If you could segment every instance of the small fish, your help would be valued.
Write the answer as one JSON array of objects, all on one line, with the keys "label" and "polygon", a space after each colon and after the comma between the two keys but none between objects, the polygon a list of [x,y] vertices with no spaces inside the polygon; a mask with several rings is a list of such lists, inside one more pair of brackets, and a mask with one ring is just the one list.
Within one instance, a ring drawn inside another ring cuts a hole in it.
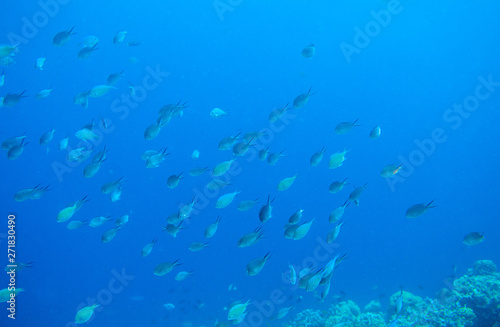
[{"label": "small fish", "polygon": [[242,192],[240,191],[234,191],[236,192],[228,193],[227,193],[219,197],[216,203],[215,207],[221,209],[226,207],[231,204],[231,203],[234,199],[236,195],[237,195]]},{"label": "small fish", "polygon": [[250,276],[254,276],[258,274],[263,268],[265,264],[269,259],[271,255],[269,251],[264,257],[251,260],[247,265],[246,270],[248,275]]},{"label": "small fish", "polygon": [[475,232],[471,232],[464,236],[463,243],[466,245],[471,246],[476,245],[481,243],[485,240],[484,233]]},{"label": "small fish", "polygon": [[210,238],[214,236],[218,228],[218,226],[222,218],[219,216],[214,223],[210,224],[205,230],[204,234],[206,238]]},{"label": "small fish", "polygon": [[225,111],[219,108],[215,108],[211,110],[210,115],[213,118],[219,118],[223,116],[228,115]]},{"label": "small fish", "polygon": [[349,201],[351,201],[355,203],[357,207],[359,204],[359,198],[368,185],[366,184],[362,186],[354,189],[349,196]]},{"label": "small fish", "polygon": [[51,89],[53,88],[48,88],[50,89],[45,89],[38,92],[35,96],[36,99],[39,100],[46,98],[50,95],[53,90]]},{"label": "small fish", "polygon": [[312,155],[312,156],[310,159],[310,165],[314,167],[316,166],[322,161],[324,153],[325,153],[326,149],[326,147],[323,147],[321,150]]},{"label": "small fish", "polygon": [[5,80],[5,71],[2,71],[2,74],[0,76],[0,87],[4,86]]},{"label": "small fish", "polygon": [[408,218],[416,218],[420,216],[425,213],[428,209],[437,207],[434,205],[433,207],[432,203],[435,201],[433,200],[427,204],[418,204],[414,205],[407,209],[406,216]]},{"label": "small fish", "polygon": [[304,48],[301,52],[302,57],[306,58],[310,58],[314,56],[315,54],[315,48],[314,44],[310,43],[312,44],[310,44]]},{"label": "small fish", "polygon": [[295,176],[285,178],[280,181],[277,187],[277,190],[280,191],[284,191],[290,188],[294,182],[297,176],[298,175],[293,175]]},{"label": "small fish", "polygon": [[46,58],[44,57],[40,57],[36,59],[34,67],[39,70],[43,70],[43,67],[45,63]]},{"label": "small fish", "polygon": [[114,35],[113,39],[113,43],[115,44],[119,44],[123,42],[125,37],[127,33],[127,29],[119,31]]},{"label": "small fish", "polygon": [[69,40],[71,36],[76,34],[76,32],[73,32],[74,26],[69,30],[67,31],[62,31],[56,34],[53,38],[53,45],[58,46],[62,46],[66,44]]},{"label": "small fish", "polygon": [[381,127],[378,125],[372,129],[369,135],[369,138],[374,140],[379,138],[381,134]]},{"label": "small fish", "polygon": [[308,101],[310,96],[315,94],[316,93],[311,93],[311,89],[313,88],[310,88],[307,93],[301,94],[296,97],[293,102],[293,108],[300,108],[307,104]]},{"label": "small fish", "polygon": [[94,314],[94,309],[100,306],[101,305],[96,303],[90,306],[87,306],[83,308],[78,311],[75,317],[75,324],[81,324],[85,323],[91,319]]},{"label": "small fish", "polygon": [[351,122],[342,122],[338,124],[335,128],[335,133],[339,135],[343,135],[349,132],[352,128],[358,126],[362,126],[360,125],[356,125],[356,124],[358,120],[357,118],[355,121]]},{"label": "small fish", "polygon": [[175,309],[175,305],[171,303],[165,303],[167,304],[163,304],[163,305],[165,309],[170,311],[171,310]]},{"label": "small fish", "polygon": [[395,175],[399,172],[403,165],[403,164],[398,165],[392,164],[388,164],[390,165],[386,165],[381,171],[380,175],[385,178],[389,178]]},{"label": "small fish", "polygon": [[98,43],[99,42],[99,38],[93,35],[88,35],[83,39],[82,43],[84,47],[92,47]]}]

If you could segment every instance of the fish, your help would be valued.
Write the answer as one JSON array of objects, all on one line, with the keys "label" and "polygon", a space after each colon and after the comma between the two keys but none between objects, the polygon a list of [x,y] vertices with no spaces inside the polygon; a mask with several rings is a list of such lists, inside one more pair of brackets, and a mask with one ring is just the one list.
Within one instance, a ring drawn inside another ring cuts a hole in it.
[{"label": "fish", "polygon": [[88,96],[95,98],[103,96],[113,89],[117,89],[113,86],[107,85],[97,85],[90,89]]},{"label": "fish", "polygon": [[481,243],[485,240],[484,233],[476,232],[471,232],[464,236],[463,241],[464,244],[470,246],[476,245]]},{"label": "fish", "polygon": [[192,243],[191,243],[188,249],[193,252],[195,252],[200,251],[206,247],[207,247],[208,243],[209,242],[203,242],[205,243],[199,242],[194,242]]},{"label": "fish", "polygon": [[431,204],[435,201],[433,200],[427,204],[418,204],[414,205],[407,209],[405,216],[408,218],[416,218],[424,214],[428,209],[437,207],[436,206]]},{"label": "fish", "polygon": [[114,86],[112,85],[114,85],[124,76],[123,72],[125,71],[123,70],[117,73],[113,73],[108,76],[107,81],[108,85]]},{"label": "fish", "polygon": [[172,271],[173,269],[174,268],[180,265],[180,264],[178,259],[172,262],[164,262],[157,265],[154,269],[154,275],[159,276],[163,276]]},{"label": "fish", "polygon": [[53,127],[50,131],[48,131],[41,136],[39,140],[39,144],[41,145],[45,145],[51,142],[52,141],[55,130]]},{"label": "fish", "polygon": [[380,137],[381,133],[381,127],[378,125],[374,127],[369,134],[369,138],[373,140],[378,139]]},{"label": "fish", "polygon": [[289,217],[288,223],[292,225],[298,224],[301,218],[304,211],[303,209],[299,209],[293,214]]},{"label": "fish", "polygon": [[288,107],[288,104],[287,104],[282,108],[275,109],[270,113],[268,118],[269,122],[275,122],[281,119],[286,112],[291,109],[292,109],[292,107]]},{"label": "fish", "polygon": [[99,38],[96,36],[92,35],[88,35],[83,39],[82,43],[84,47],[92,47],[98,43],[99,42]]},{"label": "fish", "polygon": [[343,135],[347,133],[353,129],[351,128],[358,126],[362,126],[356,124],[358,120],[357,118],[355,121],[351,122],[342,122],[338,124],[335,128],[335,133],[339,135]]},{"label": "fish", "polygon": [[156,238],[149,243],[145,245],[141,251],[141,256],[144,257],[148,256],[151,253],[154,246],[158,239]]},{"label": "fish", "polygon": [[403,165],[403,164],[398,165],[392,164],[388,164],[390,165],[386,165],[381,171],[380,175],[385,178],[389,178],[395,175],[399,172]]},{"label": "fish", "polygon": [[211,110],[210,115],[213,118],[219,118],[223,116],[224,116],[229,114],[225,111],[219,108],[215,108]]},{"label": "fish", "polygon": [[211,224],[206,227],[204,234],[205,238],[210,238],[214,236],[217,231],[218,227],[219,224],[222,218],[219,216],[214,223]]},{"label": "fish", "polygon": [[7,107],[11,107],[19,103],[21,99],[28,97],[25,94],[26,90],[25,90],[18,94],[16,93],[9,93],[3,97],[3,106]]},{"label": "fish", "polygon": [[315,218],[311,219],[311,220],[300,225],[296,228],[293,236],[293,240],[299,240],[306,236],[310,229],[313,222],[314,222]]},{"label": "fish", "polygon": [[42,57],[38,57],[40,58],[37,58],[35,62],[34,67],[39,70],[43,70],[43,67],[45,63],[46,59],[47,58]]},{"label": "fish", "polygon": [[101,305],[96,303],[90,306],[87,306],[83,308],[78,311],[75,317],[75,324],[81,324],[85,323],[91,319],[94,314],[95,307],[96,308],[100,306]]},{"label": "fish", "polygon": [[336,208],[330,213],[329,218],[329,222],[331,223],[335,223],[339,221],[342,217],[345,211],[345,208],[350,204],[349,200],[348,200],[344,202],[344,204]]},{"label": "fish", "polygon": [[92,46],[86,46],[81,49],[78,53],[77,57],[80,59],[88,59],[95,51],[99,49],[97,46],[99,45],[97,44],[96,44]]},{"label": "fish", "polygon": [[258,198],[254,200],[246,200],[239,203],[237,210],[240,211],[247,211],[251,209],[256,204],[259,202],[259,198]]},{"label": "fish", "polygon": [[237,243],[237,246],[241,248],[255,245],[259,240],[263,238],[264,232],[262,229],[262,227],[258,227],[252,232],[246,234],[241,237],[240,238]]},{"label": "fish", "polygon": [[250,276],[254,276],[258,274],[263,268],[265,264],[269,259],[271,256],[270,252],[267,252],[264,257],[254,259],[249,262],[246,267],[247,274]]},{"label": "fish", "polygon": [[314,167],[318,165],[319,165],[323,158],[323,156],[326,150],[326,147],[323,147],[321,150],[312,155],[312,156],[310,159],[310,165]]},{"label": "fish", "polygon": [[307,93],[304,93],[299,95],[294,99],[293,104],[293,108],[300,108],[306,105],[308,101],[310,96],[314,95],[316,93],[311,93],[312,88],[310,88]]},{"label": "fish", "polygon": [[62,31],[56,34],[53,38],[52,42],[54,46],[62,46],[66,44],[69,40],[71,36],[76,34],[76,32],[73,32],[75,26],[73,26],[70,30],[64,31]]},{"label": "fish", "polygon": [[9,160],[13,160],[18,159],[23,152],[24,151],[24,147],[29,144],[29,142],[25,142],[25,139],[22,139],[21,143],[10,148],[7,153],[7,156]]},{"label": "fish", "polygon": [[183,177],[182,176],[183,172],[179,173],[181,174],[176,175],[172,175],[168,177],[167,182],[167,187],[171,189],[177,187],[180,181]]},{"label": "fish", "polygon": [[337,193],[341,191],[344,187],[345,185],[350,184],[346,182],[348,178],[346,178],[342,181],[336,181],[332,182],[329,186],[329,192],[332,193]]},{"label": "fish", "polygon": [[226,207],[231,204],[231,203],[234,199],[236,195],[237,195],[242,192],[240,191],[234,191],[236,192],[228,193],[227,193],[219,197],[216,203],[215,207],[221,209]]},{"label": "fish", "polygon": [[362,186],[354,189],[350,194],[349,197],[349,201],[354,202],[357,207],[359,204],[359,198],[368,185],[366,184]]},{"label": "fish", "polygon": [[271,195],[268,195],[268,199],[266,204],[262,206],[259,212],[259,220],[263,223],[272,218],[272,208],[271,204],[275,199],[274,197],[271,201],[270,196]]},{"label": "fish", "polygon": [[347,153],[351,150],[343,150],[345,151],[333,153],[330,157],[329,164],[329,169],[334,169],[338,168],[342,166],[346,158],[345,157],[346,153]]},{"label": "fish", "polygon": [[101,242],[104,243],[108,243],[112,241],[116,235],[117,231],[119,231],[121,227],[115,227],[104,232],[102,236],[101,237]]},{"label": "fish", "polygon": [[295,176],[285,178],[280,181],[277,187],[277,190],[280,191],[284,191],[290,188],[294,182],[297,176],[298,175],[293,175]]},{"label": "fish", "polygon": [[77,105],[83,105],[81,106],[85,109],[88,108],[88,99],[90,91],[85,91],[87,92],[81,92],[75,95],[74,100],[73,98],[73,103]]},{"label": "fish", "polygon": [[114,35],[113,40],[113,42],[115,45],[123,42],[125,37],[127,33],[127,29],[119,31]]},{"label": "fish", "polygon": [[314,44],[310,43],[312,44],[310,44],[304,48],[303,48],[301,52],[301,56],[308,59],[314,56],[315,54],[315,48]]}]

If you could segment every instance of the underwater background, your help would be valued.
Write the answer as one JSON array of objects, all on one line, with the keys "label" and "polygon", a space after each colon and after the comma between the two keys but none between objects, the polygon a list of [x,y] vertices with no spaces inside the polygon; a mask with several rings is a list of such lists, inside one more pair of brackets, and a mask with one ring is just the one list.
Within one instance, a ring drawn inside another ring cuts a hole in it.
[{"label": "underwater background", "polygon": [[[25,290],[16,296],[16,320],[8,319],[7,304],[2,304],[1,326],[72,326],[79,309],[98,303],[88,326],[209,326],[226,321],[232,302],[250,300],[243,326],[303,326],[293,320],[304,310],[328,311],[332,304],[352,300],[362,308],[372,300],[379,300],[387,326],[396,318],[389,297],[401,290],[432,299],[443,288],[453,291],[453,280],[464,275],[479,259],[500,263],[499,173],[500,105],[500,27],[498,2],[414,1],[228,1],[51,1],[4,2],[0,17],[0,44],[15,46],[15,51],[2,59],[5,80],[0,97],[26,92],[17,104],[0,107],[0,140],[26,135],[24,152],[12,161],[4,150],[0,159],[1,201],[0,240],[3,264],[7,265],[7,215],[16,215],[16,261],[33,265],[16,273],[16,286]],[[221,138],[256,131],[266,132],[252,141],[248,153],[237,157],[226,177],[232,184],[221,190],[207,190],[213,168],[234,155],[217,147]],[[321,287],[309,292],[289,283],[289,263],[298,271],[314,263],[315,273],[337,255],[348,255],[335,270],[328,295],[321,299]],[[100,216],[113,218],[100,227],[69,230],[66,222],[57,222],[58,213],[87,195],[88,200],[70,219],[82,221]],[[352,190],[367,184],[357,206],[352,202],[345,210],[342,228],[335,242],[326,246],[326,235],[335,225],[327,220],[331,211],[344,204]],[[181,117],[173,117],[153,140],[144,139],[145,128],[156,122],[161,106],[187,102]],[[315,218],[307,235],[299,240],[284,239],[283,227],[299,208],[304,210],[301,223]],[[75,95],[106,83],[109,75],[123,71],[123,77],[102,97],[88,97],[88,108],[73,103]],[[169,217],[194,198],[198,201],[175,238],[162,230]],[[276,123],[268,120],[271,111],[289,104],[312,88],[307,104],[290,109]],[[146,151],[167,148],[170,153],[157,168],[148,168],[140,156]],[[39,185],[50,189],[39,200],[15,201],[15,193]],[[85,179],[82,171],[105,146],[108,152],[97,175]],[[123,178],[121,199],[113,202],[100,191],[103,184]],[[262,225],[265,237],[250,247],[238,248],[238,238]],[[98,36],[98,49],[87,59],[77,58],[85,36]],[[247,276],[246,265],[270,251],[271,257],[257,276]],[[436,207],[414,219],[404,217],[409,206],[433,202]],[[126,214],[129,218],[109,244],[101,241],[103,233],[115,227],[114,220]],[[81,147],[93,149],[90,159],[80,162],[67,161],[69,151]],[[284,152],[275,166],[258,159],[257,152],[268,147],[272,153]],[[92,121],[97,138],[83,143],[74,134]],[[163,277],[152,274],[158,263],[178,261],[182,264]],[[74,26],[74,33],[63,47],[53,45],[53,36]],[[220,210],[214,206],[222,194],[241,191],[230,205]],[[343,166],[329,170],[329,156],[348,149]],[[484,242],[471,246],[463,244],[464,236],[472,232],[484,233]],[[272,218],[261,224],[259,210],[271,195]],[[390,179],[379,176],[383,166],[403,164],[400,172]],[[356,121],[358,125],[343,136],[334,132],[338,123]],[[347,178],[349,183],[340,193],[329,193],[329,184]],[[278,182],[294,175],[298,176],[288,191],[277,191]],[[220,216],[217,233],[207,241],[203,231]],[[324,160],[313,168],[309,158],[325,146]],[[237,211],[238,202],[260,199],[249,211]],[[175,189],[167,188],[167,177],[184,172]],[[39,146],[40,136],[55,128],[52,142]],[[193,242],[209,242],[206,248],[196,253],[188,249]],[[158,238],[149,256],[140,256],[144,245]],[[316,53],[308,59],[300,52],[312,43]],[[173,279],[180,270],[194,272],[184,281]],[[210,170],[194,178],[188,173],[199,166]],[[275,319],[279,309],[294,306],[283,319]],[[275,291],[286,300],[267,306]],[[126,29],[124,41],[114,45],[113,36]],[[47,98],[37,99],[35,95],[42,89],[53,89]],[[381,136],[372,140],[367,136],[379,124]],[[58,142],[69,135],[69,147],[60,151]],[[228,114],[215,118],[209,113],[219,107]],[[0,290],[7,287],[9,275],[0,275]],[[129,84],[137,86],[137,94],[131,101]],[[43,67],[36,67],[37,58],[46,58]],[[486,321],[496,323],[499,310]],[[192,158],[193,150],[199,150],[199,159]]]}]

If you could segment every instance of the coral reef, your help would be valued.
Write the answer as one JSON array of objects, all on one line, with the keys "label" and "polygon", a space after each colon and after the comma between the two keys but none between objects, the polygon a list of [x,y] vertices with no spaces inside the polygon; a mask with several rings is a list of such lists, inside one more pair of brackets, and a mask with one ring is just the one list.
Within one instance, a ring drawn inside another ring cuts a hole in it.
[{"label": "coral reef", "polygon": [[453,282],[454,288],[453,293],[457,298],[459,303],[471,308],[477,316],[476,326],[491,326],[500,320],[500,276],[496,271],[496,267],[494,263],[488,260],[476,261],[472,269],[469,269],[468,273]]},{"label": "coral reef", "polygon": [[[390,298],[387,314],[382,314],[380,301],[371,301],[362,312],[357,304],[350,300],[331,305],[329,311],[314,311],[310,309],[303,311],[292,321],[284,326],[293,327],[303,327],[307,326],[316,327],[369,327],[458,327],[500,327],[500,275],[496,270],[495,264],[488,260],[481,260],[474,263],[473,267],[468,270],[467,274],[453,281],[453,289],[443,289],[437,293],[435,299],[427,298],[423,299],[407,291],[394,293]],[[397,301],[402,296],[402,310],[397,315],[395,308]]]}]

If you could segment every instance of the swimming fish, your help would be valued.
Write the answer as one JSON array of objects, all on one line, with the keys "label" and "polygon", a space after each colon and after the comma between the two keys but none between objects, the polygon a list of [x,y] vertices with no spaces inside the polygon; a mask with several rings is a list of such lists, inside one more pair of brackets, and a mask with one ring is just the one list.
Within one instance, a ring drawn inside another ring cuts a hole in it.
[{"label": "swimming fish", "polygon": [[45,145],[52,141],[55,130],[53,127],[50,131],[48,131],[41,136],[39,140],[39,144],[41,145]]},{"label": "swimming fish", "polygon": [[22,98],[26,98],[28,96],[23,94],[27,91],[25,89],[24,91],[18,94],[16,93],[9,93],[3,97],[3,106],[7,107],[11,107],[19,103]]},{"label": "swimming fish", "polygon": [[316,93],[311,93],[311,89],[313,88],[310,88],[307,93],[301,94],[296,97],[293,102],[293,108],[300,108],[307,104],[308,101],[310,96],[315,94]]},{"label": "swimming fish", "polygon": [[280,191],[284,191],[290,188],[294,182],[297,176],[298,175],[293,175],[295,176],[285,178],[280,181],[277,187],[277,190]]},{"label": "swimming fish", "polygon": [[346,158],[345,157],[346,153],[350,151],[351,150],[343,150],[345,151],[335,153],[330,156],[329,165],[329,169],[334,169],[338,168],[342,166]]},{"label": "swimming fish", "polygon": [[149,243],[145,245],[141,251],[141,256],[144,257],[148,256],[151,253],[154,246],[157,241],[157,238],[155,238]]},{"label": "swimming fish", "polygon": [[269,251],[264,257],[251,260],[247,265],[246,270],[248,275],[250,276],[254,276],[258,274],[263,268],[265,264],[269,259],[271,255]]},{"label": "swimming fish", "polygon": [[178,186],[179,183],[182,178],[182,171],[180,174],[176,175],[171,175],[167,180],[167,187],[172,189]]},{"label": "swimming fish", "polygon": [[221,216],[217,217],[217,218],[215,222],[207,226],[207,227],[205,230],[204,235],[206,238],[210,238],[214,236],[218,228],[218,226],[221,220]]},{"label": "swimming fish", "polygon": [[310,43],[312,44],[310,44],[304,48],[303,49],[301,52],[302,57],[306,58],[310,58],[314,56],[315,52],[315,48],[314,44]]},{"label": "swimming fish", "polygon": [[336,208],[330,213],[329,218],[329,222],[331,223],[335,223],[339,221],[342,217],[344,213],[346,207],[350,204],[349,200],[346,200],[343,205]]},{"label": "swimming fish", "polygon": [[92,46],[86,46],[81,49],[78,53],[77,57],[80,59],[88,59],[95,51],[99,49],[97,46],[97,44],[96,44]]},{"label": "swimming fish", "polygon": [[113,86],[107,85],[97,85],[90,89],[90,90],[88,94],[91,97],[95,98],[103,96],[113,89],[117,89]]},{"label": "swimming fish", "polygon": [[237,243],[237,246],[241,248],[255,245],[259,240],[263,238],[264,232],[262,229],[262,227],[258,227],[252,232],[245,234],[241,237],[240,238]]},{"label": "swimming fish", "polygon": [[369,135],[369,138],[372,139],[376,139],[380,137],[381,133],[381,127],[378,125],[372,129]]},{"label": "swimming fish", "polygon": [[54,36],[52,41],[53,45],[58,46],[62,46],[66,44],[69,40],[71,36],[76,34],[76,32],[73,32],[74,26],[69,30],[67,31],[62,31],[58,33]]},{"label": "swimming fish", "polygon": [[37,58],[35,62],[34,67],[39,70],[43,70],[43,67],[45,63],[46,59],[47,58],[42,57],[38,57],[40,58]]},{"label": "swimming fish", "polygon": [[220,209],[223,208],[224,208],[231,204],[231,203],[234,199],[236,195],[237,195],[242,192],[240,191],[234,191],[236,192],[228,193],[227,193],[219,197],[216,203],[215,207]]},{"label": "swimming fish", "polygon": [[321,150],[312,155],[312,156],[310,159],[310,165],[314,167],[316,166],[322,161],[324,153],[325,153],[326,149],[326,147],[323,147]]},{"label": "swimming fish", "polygon": [[45,89],[38,92],[35,96],[36,99],[39,100],[46,98],[50,95],[53,90],[51,88],[49,89]]},{"label": "swimming fish", "polygon": [[368,185],[366,184],[362,186],[354,189],[350,194],[349,197],[349,201],[351,201],[355,203],[357,207],[359,204],[359,198]]},{"label": "swimming fish", "polygon": [[259,198],[258,198],[254,200],[246,200],[239,203],[237,210],[240,211],[247,211],[251,209],[256,204],[259,202]]},{"label": "swimming fish", "polygon": [[358,126],[362,126],[360,125],[356,125],[356,124],[358,120],[357,118],[355,121],[351,122],[342,122],[338,124],[335,128],[335,133],[339,135],[343,135],[349,132],[352,128]]},{"label": "swimming fish", "polygon": [[274,200],[275,199],[274,197],[271,201],[270,196],[271,195],[268,195],[268,199],[266,204],[262,206],[259,212],[259,218],[262,223],[264,223],[271,218],[272,218],[272,208],[271,204]]},{"label": "swimming fish", "polygon": [[81,324],[85,323],[90,320],[94,313],[95,308],[99,307],[101,305],[96,303],[90,306],[87,306],[81,309],[76,313],[75,320],[75,324]]},{"label": "swimming fish", "polygon": [[475,232],[471,232],[464,236],[463,243],[466,245],[471,246],[476,245],[483,242],[485,238],[484,235],[484,233]]},{"label": "swimming fish", "polygon": [[225,111],[219,108],[215,108],[211,110],[210,115],[213,118],[219,118],[223,116],[228,115]]},{"label": "swimming fish", "polygon": [[99,42],[99,38],[96,36],[92,35],[88,35],[83,39],[82,43],[84,47],[92,47],[98,43]]},{"label": "swimming fish", "polygon": [[337,193],[341,191],[344,187],[344,186],[348,184],[346,181],[347,181],[347,178],[346,178],[342,181],[336,181],[332,182],[329,186],[329,192],[332,193]]},{"label": "swimming fish", "polygon": [[407,209],[405,217],[410,218],[416,218],[420,216],[425,213],[428,209],[437,207],[434,205],[433,207],[432,203],[435,201],[433,200],[427,204],[418,204],[414,205]]},{"label": "swimming fish", "polygon": [[385,178],[389,178],[393,176],[398,173],[400,169],[401,169],[403,164],[398,165],[390,164],[388,165],[386,165],[381,171],[380,175]]},{"label": "swimming fish", "polygon": [[158,276],[163,276],[172,271],[175,267],[180,265],[178,258],[177,260],[176,260],[172,262],[164,262],[157,265],[154,269],[154,274]]},{"label": "swimming fish", "polygon": [[125,37],[127,33],[127,29],[119,31],[114,35],[113,39],[113,43],[115,44],[119,44],[123,42]]}]

